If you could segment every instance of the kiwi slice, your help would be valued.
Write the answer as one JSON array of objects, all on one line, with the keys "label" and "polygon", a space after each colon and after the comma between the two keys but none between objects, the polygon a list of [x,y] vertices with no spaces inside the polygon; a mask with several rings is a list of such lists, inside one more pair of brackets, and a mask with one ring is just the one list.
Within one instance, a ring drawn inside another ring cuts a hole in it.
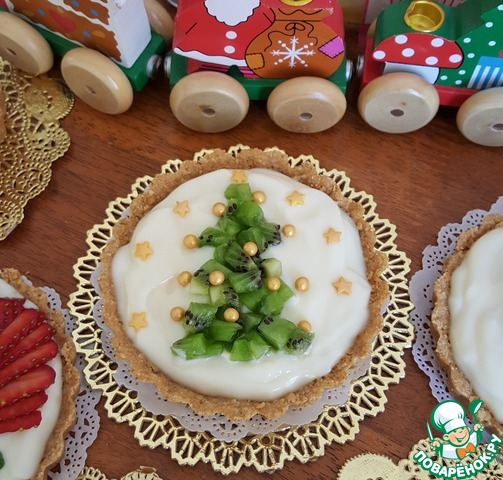
[{"label": "kiwi slice", "polygon": [[241,312],[239,322],[242,326],[243,330],[246,333],[256,331],[256,327],[259,325],[263,318],[263,315],[258,314],[251,312]]},{"label": "kiwi slice", "polygon": [[244,338],[239,338],[233,343],[232,348],[230,352],[230,357],[229,357],[231,361],[249,361],[254,359],[255,357],[251,349],[248,341]]},{"label": "kiwi slice", "polygon": [[237,207],[233,213],[233,217],[241,224],[248,227],[254,226],[258,226],[263,223],[265,223],[264,215],[262,210],[260,206],[256,203],[250,200],[247,200],[237,205]]},{"label": "kiwi slice", "polygon": [[265,238],[268,244],[268,246],[272,246],[277,245],[281,242],[281,238],[280,225],[272,223],[267,222],[263,222],[258,225],[258,227]]},{"label": "kiwi slice", "polygon": [[235,201],[237,203],[241,203],[245,201],[252,201],[252,193],[250,187],[248,183],[241,183],[239,184],[230,184],[226,189],[224,193],[226,199]]},{"label": "kiwi slice", "polygon": [[267,315],[258,326],[257,330],[268,343],[277,350],[283,350],[290,338],[291,333],[297,328],[293,322],[276,315]]},{"label": "kiwi slice", "polygon": [[260,266],[262,269],[266,278],[276,277],[280,278],[282,274],[282,264],[278,259],[274,258],[269,258],[262,260]]},{"label": "kiwi slice", "polygon": [[218,220],[217,226],[221,231],[229,237],[233,238],[242,231],[242,226],[236,221],[225,215]]},{"label": "kiwi slice", "polygon": [[248,242],[253,242],[257,245],[259,254],[265,252],[268,246],[268,241],[266,237],[262,232],[259,227],[251,227],[242,231],[237,235],[236,239],[238,243],[242,246]]},{"label": "kiwi slice", "polygon": [[215,247],[226,244],[233,238],[222,230],[212,227],[208,227],[200,234],[198,238],[199,242],[198,244],[200,248],[204,246],[211,246]]},{"label": "kiwi slice", "polygon": [[239,333],[243,327],[238,323],[227,322],[227,321],[215,319],[211,323],[205,332],[207,337],[215,341],[225,342],[229,343],[234,341]]},{"label": "kiwi slice", "polygon": [[266,354],[271,350],[271,345],[255,330],[251,330],[247,335],[243,337],[247,340],[251,351],[255,359],[259,359]]},{"label": "kiwi slice", "polygon": [[223,344],[219,342],[213,342],[207,339],[203,333],[192,333],[174,342],[171,347],[172,352],[176,355],[189,360],[221,355],[224,350]]},{"label": "kiwi slice", "polygon": [[307,332],[296,326],[290,333],[287,341],[284,347],[285,352],[299,356],[305,353],[309,348],[314,338],[314,334],[310,332]]},{"label": "kiwi slice", "polygon": [[216,315],[217,311],[217,307],[205,303],[191,302],[185,313],[184,328],[189,333],[199,332],[209,326]]},{"label": "kiwi slice", "polygon": [[232,271],[237,272],[245,272],[254,271],[258,270],[258,268],[252,257],[251,257],[243,251],[243,249],[237,242],[233,241],[228,246],[225,252],[224,259],[225,257],[225,263]]},{"label": "kiwi slice", "polygon": [[238,294],[248,292],[252,292],[256,290],[261,288],[262,284],[261,274],[259,269],[256,266],[255,269],[250,271],[242,272],[235,272],[231,273],[229,277],[229,281],[233,288]]},{"label": "kiwi slice", "polygon": [[[209,246],[214,249],[213,258],[204,263],[193,275],[190,285],[190,293],[193,298],[199,298],[199,302],[194,300],[189,304],[185,317],[186,336],[172,345],[173,353],[188,359],[219,355],[228,350],[231,361],[250,361],[262,357],[272,350],[300,356],[307,352],[315,335],[304,331],[291,322],[281,316],[285,303],[295,294],[283,281],[278,290],[272,292],[267,289],[263,280],[272,277],[280,278],[282,273],[281,262],[274,258],[263,259],[261,255],[270,247],[281,242],[280,226],[265,220],[261,206],[252,201],[252,193],[248,184],[230,184],[224,194],[228,201],[226,210],[215,226],[207,227],[199,236],[199,247]],[[235,323],[224,321],[224,311],[231,306],[239,311],[239,320]],[[210,285],[209,275],[216,269],[225,274],[221,285]],[[258,248],[258,254],[250,256],[242,248],[248,242],[254,242]]]},{"label": "kiwi slice", "polygon": [[260,313],[263,313],[264,315],[275,314],[280,314],[284,307],[285,302],[294,295],[293,291],[283,282],[281,282],[280,288],[277,290],[269,293],[263,297],[261,302],[260,309]]}]

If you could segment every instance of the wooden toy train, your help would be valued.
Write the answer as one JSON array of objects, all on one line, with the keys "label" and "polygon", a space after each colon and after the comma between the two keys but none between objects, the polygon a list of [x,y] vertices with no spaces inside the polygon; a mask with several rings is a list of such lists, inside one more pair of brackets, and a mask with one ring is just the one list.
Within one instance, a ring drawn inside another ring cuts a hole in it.
[{"label": "wooden toy train", "polygon": [[[179,0],[175,18],[171,52],[165,57],[173,29],[171,18],[155,0],[123,0],[112,2],[93,0],[0,0],[0,9],[15,13],[16,25],[12,26],[9,13],[0,13],[0,54],[21,68],[36,73],[41,59],[47,57],[42,70],[52,63],[51,49],[63,57],[61,65],[63,77],[75,94],[95,108],[108,113],[121,113],[131,106],[134,90],[142,88],[151,74],[163,64],[168,71],[171,86],[170,103],[173,114],[182,123],[195,131],[220,132],[233,128],[246,117],[250,100],[266,100],[268,114],[277,125],[289,131],[307,133],[325,130],[336,124],[344,115],[346,108],[345,91],[353,69],[346,57],[342,8],[336,0]],[[466,0],[453,6],[430,0],[405,0],[386,5],[369,30],[363,56],[358,62],[362,88],[358,103],[359,110],[366,123],[388,133],[405,133],[421,128],[433,118],[440,105],[459,107],[457,121],[460,130],[470,140],[483,145],[503,146],[503,0]],[[28,52],[33,46],[24,30],[19,36],[19,17],[29,21],[50,42],[45,54]],[[28,67],[18,60],[28,57]],[[150,29],[163,33],[163,38]]]},{"label": "wooden toy train", "polygon": [[434,117],[440,105],[460,107],[457,114],[458,127],[465,137],[476,143],[488,146],[503,146],[503,0],[467,0],[454,7],[426,0],[410,0],[390,5],[383,10],[369,30],[362,64],[360,68],[363,89],[359,97],[358,105],[360,113],[367,123],[384,132],[397,133],[409,132],[422,127]]}]

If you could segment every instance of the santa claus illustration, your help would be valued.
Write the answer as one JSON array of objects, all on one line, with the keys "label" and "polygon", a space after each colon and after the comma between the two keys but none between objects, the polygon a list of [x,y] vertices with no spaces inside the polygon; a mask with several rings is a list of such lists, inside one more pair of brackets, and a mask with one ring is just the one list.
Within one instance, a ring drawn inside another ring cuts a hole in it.
[{"label": "santa claus illustration", "polygon": [[245,54],[246,49],[253,38],[270,26],[274,19],[274,15],[269,7],[261,7],[261,0],[242,0],[230,2],[226,0],[179,0],[173,43],[173,50],[178,54],[206,63],[228,67],[235,65],[242,68],[246,67]]}]

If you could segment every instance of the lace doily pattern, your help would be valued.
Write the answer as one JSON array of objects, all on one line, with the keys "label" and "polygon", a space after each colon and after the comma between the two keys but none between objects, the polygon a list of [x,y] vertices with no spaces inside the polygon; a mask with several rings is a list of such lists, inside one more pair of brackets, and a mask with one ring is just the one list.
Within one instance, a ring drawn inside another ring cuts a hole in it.
[{"label": "lace doily pattern", "polygon": [[0,87],[6,99],[6,127],[7,135],[0,145],[0,240],[5,239],[15,226],[21,222],[24,216],[24,208],[28,201],[42,192],[50,181],[52,163],[63,155],[69,149],[70,141],[68,133],[60,126],[59,121],[69,113],[73,105],[74,96],[62,82],[44,75],[33,77],[21,72],[0,57]]},{"label": "lace doily pattern", "polygon": [[[407,459],[400,460],[397,465],[389,458],[383,455],[368,453],[355,456],[348,460],[338,472],[337,480],[353,480],[357,479],[374,480],[439,480],[424,470],[412,459],[419,449],[434,457],[434,453],[430,448],[430,443],[428,439],[423,439],[411,449]],[[477,480],[503,480],[503,460],[501,447],[500,454],[483,471],[478,473]],[[124,476],[119,480],[164,480],[152,469],[143,467]],[[85,468],[77,480],[108,480],[106,476],[98,470],[93,468]],[[457,461],[435,458],[436,462],[443,466],[451,467],[456,465]],[[478,445],[477,454],[481,453],[485,447]]]},{"label": "lace doily pattern", "polygon": [[440,229],[437,239],[437,245],[426,247],[423,252],[422,269],[415,273],[410,282],[410,297],[414,305],[414,309],[411,313],[411,321],[415,328],[416,336],[412,350],[413,356],[420,369],[430,378],[429,383],[433,396],[440,402],[447,399],[452,399],[448,389],[448,379],[446,373],[437,361],[435,353],[435,343],[430,328],[430,316],[433,306],[433,285],[440,275],[444,261],[453,253],[459,234],[480,224],[485,216],[490,213],[498,213],[503,214],[503,197],[500,197],[492,206],[489,211],[478,210],[472,210],[465,215],[461,223],[451,223]]},{"label": "lace doily pattern", "polygon": [[[239,471],[243,466],[253,466],[259,471],[272,471],[282,468],[285,462],[295,459],[301,462],[312,460],[324,454],[325,448],[333,442],[343,443],[354,438],[359,430],[359,422],[384,410],[387,390],[390,384],[398,382],[404,375],[403,350],[411,345],[413,330],[408,318],[412,305],[409,299],[407,277],[411,261],[395,246],[396,230],[390,222],[379,218],[371,195],[353,190],[348,177],[343,172],[323,170],[311,155],[288,159],[293,166],[306,162],[313,163],[320,175],[328,175],[338,184],[345,196],[359,203],[363,207],[365,219],[374,227],[377,237],[376,248],[387,254],[389,265],[382,275],[390,287],[390,300],[384,315],[384,327],[374,342],[370,365],[363,374],[351,384],[345,402],[339,405],[322,405],[312,421],[302,425],[283,425],[279,428],[249,435],[232,441],[218,439],[205,430],[193,431],[183,426],[175,415],[163,415],[148,410],[140,401],[136,392],[125,384],[117,382],[116,375],[119,365],[111,359],[102,336],[103,330],[95,321],[100,299],[93,278],[99,265],[100,253],[111,237],[114,224],[126,214],[133,198],[148,188],[153,177],[146,176],[137,180],[128,196],[111,201],[104,221],[90,230],[87,237],[88,251],[73,267],[79,289],[70,296],[69,308],[78,319],[78,328],[73,332],[78,351],[84,354],[88,363],[84,371],[91,386],[103,391],[106,411],[111,418],[119,422],[126,422],[133,427],[134,435],[142,446],[161,447],[169,450],[172,457],[181,465],[193,465],[200,461],[210,463],[216,471],[226,474]],[[181,164],[181,160],[171,160],[161,169],[165,173],[175,173]],[[234,154],[249,147],[238,145],[230,149],[229,153]],[[211,150],[202,150],[193,157],[195,162]]]}]

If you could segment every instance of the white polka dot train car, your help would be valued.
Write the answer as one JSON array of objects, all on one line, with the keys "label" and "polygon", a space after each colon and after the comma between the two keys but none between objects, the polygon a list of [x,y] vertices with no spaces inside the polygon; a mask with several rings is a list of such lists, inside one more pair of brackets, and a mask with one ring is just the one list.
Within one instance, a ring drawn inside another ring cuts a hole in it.
[{"label": "white polka dot train car", "polygon": [[378,130],[390,133],[403,133],[416,130],[427,124],[435,115],[440,105],[458,107],[457,124],[462,134],[472,142],[486,146],[503,146],[503,0],[466,0],[454,7],[428,0],[407,0],[387,6],[379,15],[368,31],[364,55],[359,66],[362,88],[358,103],[360,113],[367,123]]}]

